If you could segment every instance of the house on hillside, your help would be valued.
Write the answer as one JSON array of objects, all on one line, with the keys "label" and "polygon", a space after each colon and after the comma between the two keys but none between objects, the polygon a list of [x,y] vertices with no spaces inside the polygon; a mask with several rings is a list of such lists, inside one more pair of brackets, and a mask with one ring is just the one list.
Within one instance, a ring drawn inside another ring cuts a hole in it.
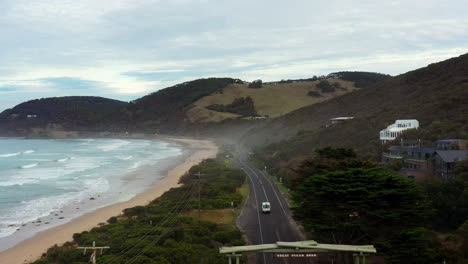
[{"label": "house on hillside", "polygon": [[419,180],[424,180],[429,179],[433,174],[434,170],[434,166],[435,154],[438,148],[424,147],[412,147],[407,149],[407,154],[404,160],[404,167],[399,172],[408,178],[411,178]]},{"label": "house on hillside", "polygon": [[389,126],[385,129],[380,131],[380,139],[382,143],[383,144],[387,143],[386,142],[395,140],[403,131],[410,129],[418,128],[419,124],[418,120],[412,119],[408,119],[410,120],[396,120],[395,123]]},{"label": "house on hillside", "polygon": [[455,177],[455,170],[456,162],[468,159],[468,150],[437,150],[435,157],[435,175],[443,179],[447,179]]},{"label": "house on hillside", "polygon": [[423,142],[420,140],[401,140],[399,145],[392,145],[387,148],[387,151],[382,153],[382,164],[401,164],[402,166],[399,172],[403,176],[419,181],[428,179],[432,177],[439,177],[443,179],[451,178],[455,176],[455,171],[456,162],[468,159],[467,140],[459,139],[448,139],[438,140],[434,142]]},{"label": "house on hillside", "polygon": [[382,153],[382,163],[385,164],[391,163],[397,161],[402,161],[406,158],[408,153],[408,149],[411,148],[421,146],[421,141],[419,140],[405,140],[401,139],[399,145],[392,145],[388,147],[387,151]]},{"label": "house on hillside", "polygon": [[34,115],[30,114],[31,115],[27,115],[27,118],[36,118],[37,116],[38,115]]},{"label": "house on hillside", "polygon": [[439,140],[435,141],[439,150],[468,150],[468,142],[467,140],[459,139],[446,139],[442,140]]}]

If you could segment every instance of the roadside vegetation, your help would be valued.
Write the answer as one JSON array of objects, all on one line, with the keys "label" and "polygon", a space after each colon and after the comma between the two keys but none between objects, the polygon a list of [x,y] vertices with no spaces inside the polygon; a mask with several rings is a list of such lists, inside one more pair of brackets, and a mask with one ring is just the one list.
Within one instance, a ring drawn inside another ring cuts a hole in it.
[{"label": "roadside vegetation", "polygon": [[[393,263],[444,263],[467,263],[468,259],[468,214],[466,210],[468,206],[468,189],[467,162],[459,162],[457,170],[457,179],[427,182],[419,186],[412,180],[404,178],[390,169],[379,166],[372,162],[360,160],[355,152],[349,148],[326,147],[315,150],[312,156],[304,157],[299,166],[290,169],[288,174],[280,173],[270,170],[273,175],[281,176],[285,185],[291,189],[294,217],[301,222],[305,229],[313,239],[323,243],[350,244],[374,244],[380,256]],[[257,158],[257,165],[265,163]],[[352,257],[344,254],[342,260]]]},{"label": "roadside vegetation", "polygon": [[[49,249],[42,259],[33,263],[38,264],[68,264],[72,263],[81,264],[88,263],[89,253],[85,256],[76,246],[91,246],[94,240],[98,246],[110,246],[98,259],[98,263],[115,264],[131,264],[208,263],[225,263],[226,258],[217,252],[220,246],[235,246],[244,244],[240,231],[232,223],[232,202],[238,206],[242,204],[243,198],[241,188],[245,182],[245,175],[243,171],[225,166],[224,159],[220,158],[215,160],[207,160],[199,165],[193,166],[187,174],[181,178],[182,187],[172,189],[146,206],[139,206],[126,209],[122,215],[110,218],[108,224],[94,228],[90,232],[74,233],[73,240],[60,247],[53,247]],[[202,214],[201,221],[198,217],[198,190],[199,186],[201,197],[200,202]],[[223,219],[227,214],[231,219]]]}]

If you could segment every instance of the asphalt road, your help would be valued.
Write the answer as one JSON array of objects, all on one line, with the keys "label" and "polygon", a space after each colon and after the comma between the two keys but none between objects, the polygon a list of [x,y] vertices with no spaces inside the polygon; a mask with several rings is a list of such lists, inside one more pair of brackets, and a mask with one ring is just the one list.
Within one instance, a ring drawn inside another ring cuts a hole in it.
[{"label": "asphalt road", "polygon": [[[249,163],[246,159],[241,157],[234,162],[234,166],[243,169],[247,174],[250,187],[250,192],[249,197],[238,219],[238,225],[249,241],[250,244],[266,244],[275,243],[278,241],[300,241],[304,239],[295,222],[292,218],[292,215],[287,202],[280,191],[278,187],[265,173]],[[254,263],[270,264],[271,263],[317,263],[314,259],[283,259],[273,258],[272,253],[257,253],[255,257]],[[271,203],[271,214],[264,214],[261,211],[261,204],[266,201]]]}]

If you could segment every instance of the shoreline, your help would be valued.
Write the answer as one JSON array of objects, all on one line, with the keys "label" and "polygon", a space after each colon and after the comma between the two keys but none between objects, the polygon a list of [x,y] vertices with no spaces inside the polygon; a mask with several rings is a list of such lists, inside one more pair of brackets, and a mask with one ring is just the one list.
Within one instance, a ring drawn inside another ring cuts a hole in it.
[{"label": "shoreline", "polygon": [[218,152],[218,148],[216,144],[210,140],[206,140],[183,138],[164,137],[158,139],[183,145],[189,154],[174,166],[169,167],[165,176],[154,183],[150,188],[143,192],[138,194],[130,200],[113,204],[96,209],[61,225],[39,232],[32,237],[22,241],[16,245],[4,251],[0,252],[0,263],[19,264],[29,263],[36,260],[51,247],[55,245],[59,245],[72,240],[73,234],[89,230],[98,226],[99,223],[106,222],[110,217],[120,215],[124,209],[140,205],[145,205],[159,197],[171,188],[180,186],[179,179],[193,166],[208,158],[214,158]]}]

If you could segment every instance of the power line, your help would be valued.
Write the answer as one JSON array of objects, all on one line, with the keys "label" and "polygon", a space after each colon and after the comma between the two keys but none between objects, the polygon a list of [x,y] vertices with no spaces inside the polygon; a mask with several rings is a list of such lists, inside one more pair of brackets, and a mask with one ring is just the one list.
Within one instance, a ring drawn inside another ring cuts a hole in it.
[{"label": "power line", "polygon": [[115,259],[124,255],[134,248],[140,243],[153,235],[159,229],[160,225],[161,225],[170,219],[174,214],[177,215],[182,211],[180,210],[179,212],[179,207],[181,207],[187,199],[190,199],[194,192],[194,185],[191,185],[183,195],[182,199],[179,200],[177,204],[173,206],[163,219],[162,219],[153,227],[151,229],[148,233],[141,237],[135,242],[131,244],[124,249],[120,251],[121,252],[108,259],[102,264],[112,263]]},{"label": "power line", "polygon": [[[124,263],[126,264],[130,264],[132,263],[147,250],[148,247],[153,245],[163,238],[163,236],[170,232],[177,222],[177,216],[178,218],[177,214],[174,218],[175,222],[174,220],[167,228],[166,226],[166,230],[161,233],[158,238],[154,239],[150,244],[145,247],[136,255],[127,262]],[[181,211],[181,212],[185,210],[188,206],[190,204],[190,200],[189,198],[184,207]]]},{"label": "power line", "polygon": [[201,181],[200,176],[203,175],[204,175],[199,172],[198,173],[194,174],[198,176],[198,217],[200,220],[201,216]]}]

